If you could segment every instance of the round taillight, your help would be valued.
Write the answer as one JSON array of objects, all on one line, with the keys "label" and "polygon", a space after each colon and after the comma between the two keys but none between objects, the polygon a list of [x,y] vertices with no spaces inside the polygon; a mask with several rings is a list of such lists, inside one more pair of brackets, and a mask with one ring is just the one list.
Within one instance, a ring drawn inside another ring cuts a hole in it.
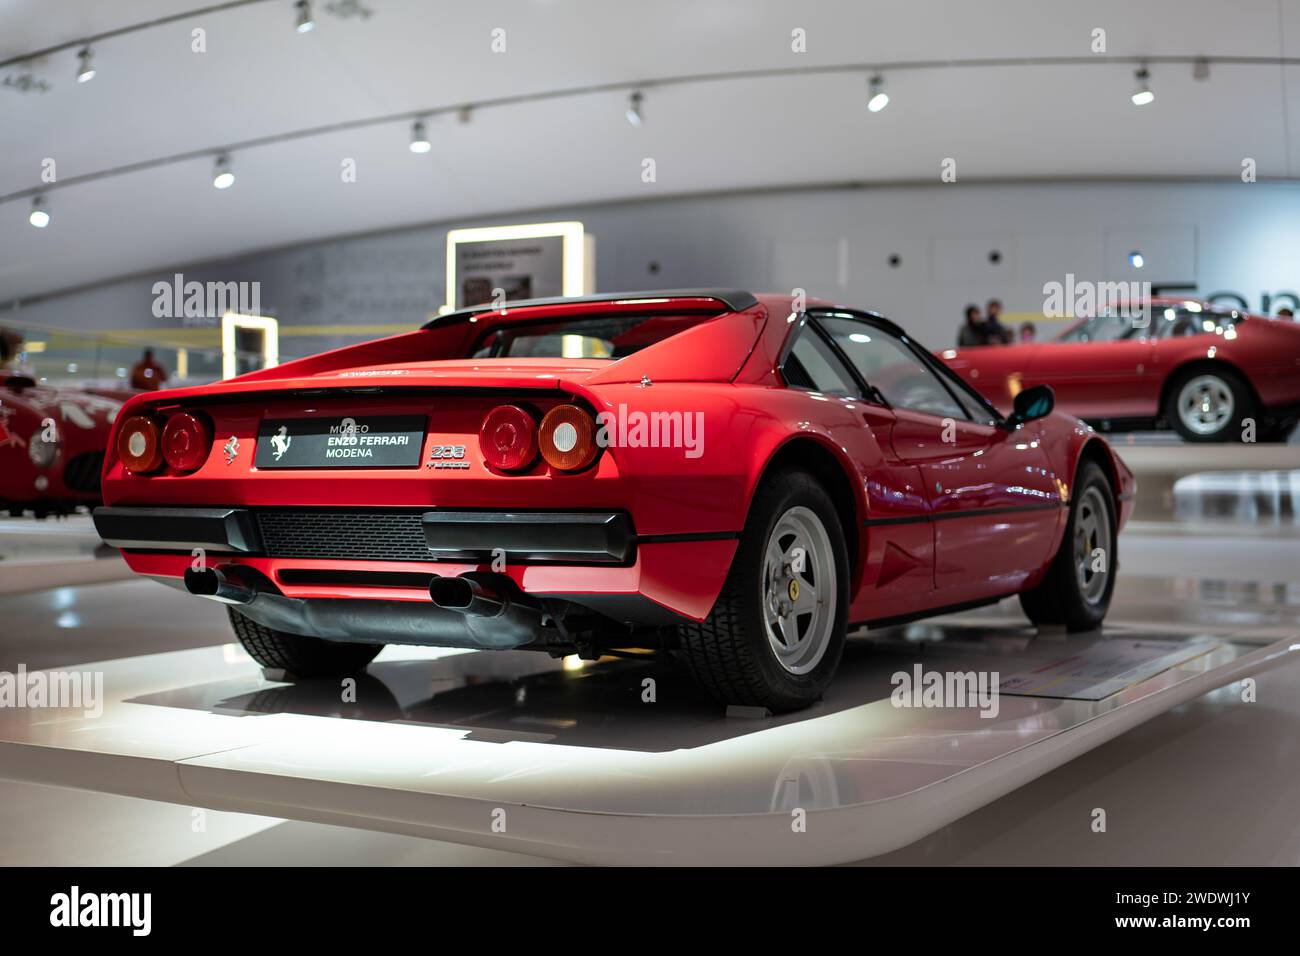
[{"label": "round taillight", "polygon": [[199,415],[179,411],[169,417],[163,430],[161,440],[162,455],[170,467],[180,472],[191,472],[198,469],[207,459],[212,443],[212,433],[205,419]]},{"label": "round taillight", "polygon": [[574,405],[561,405],[553,408],[544,416],[539,431],[539,444],[543,458],[554,468],[565,471],[576,471],[588,467],[595,459],[599,450],[596,440],[596,427],[594,419],[588,412]]},{"label": "round taillight", "polygon": [[161,430],[156,420],[150,417],[141,415],[132,417],[125,422],[119,432],[116,445],[118,456],[128,471],[137,474],[153,472],[163,464],[163,456],[161,448]]},{"label": "round taillight", "polygon": [[536,458],[538,450],[537,427],[533,417],[524,409],[511,405],[502,405],[491,410],[485,418],[479,431],[479,442],[480,450],[491,467],[503,471],[517,471],[530,466]]}]

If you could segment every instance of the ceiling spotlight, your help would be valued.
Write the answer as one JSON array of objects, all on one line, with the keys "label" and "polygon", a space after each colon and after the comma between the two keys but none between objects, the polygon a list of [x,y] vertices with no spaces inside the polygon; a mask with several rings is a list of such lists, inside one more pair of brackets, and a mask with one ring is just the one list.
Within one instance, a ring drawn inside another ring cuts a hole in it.
[{"label": "ceiling spotlight", "polygon": [[883,78],[879,73],[870,78],[869,87],[869,97],[867,105],[869,111],[874,113],[882,111],[889,103],[890,99],[888,94],[884,90],[884,83]]},{"label": "ceiling spotlight", "polygon": [[1128,256],[1128,261],[1132,268],[1137,269],[1143,268],[1145,264],[1145,260],[1143,254],[1139,251],[1131,251]]},{"label": "ceiling spotlight", "polygon": [[428,139],[425,126],[423,122],[418,120],[413,123],[409,148],[411,152],[419,154],[428,153],[431,149],[431,143]]},{"label": "ceiling spotlight", "polygon": [[297,10],[296,30],[300,33],[307,33],[314,29],[315,23],[312,14],[309,0],[297,0],[295,5]]},{"label": "ceiling spotlight", "polygon": [[1150,75],[1147,67],[1143,66],[1134,73],[1139,85],[1132,95],[1131,100],[1135,106],[1144,106],[1154,102],[1155,96],[1150,88],[1149,81]]},{"label": "ceiling spotlight", "polygon": [[89,82],[95,75],[95,70],[92,63],[92,53],[90,47],[86,46],[80,50],[77,56],[79,63],[77,73],[77,82],[82,83]]},{"label": "ceiling spotlight", "polygon": [[229,158],[224,154],[216,158],[212,183],[215,189],[224,190],[233,185],[236,177],[231,169]]},{"label": "ceiling spotlight", "polygon": [[46,207],[46,203],[43,196],[38,195],[33,199],[32,208],[29,214],[29,223],[34,227],[42,229],[48,226],[51,217]]},{"label": "ceiling spotlight", "polygon": [[630,94],[628,107],[626,113],[627,120],[633,127],[639,127],[643,124],[644,120],[642,111],[643,95],[640,91],[635,91]]}]

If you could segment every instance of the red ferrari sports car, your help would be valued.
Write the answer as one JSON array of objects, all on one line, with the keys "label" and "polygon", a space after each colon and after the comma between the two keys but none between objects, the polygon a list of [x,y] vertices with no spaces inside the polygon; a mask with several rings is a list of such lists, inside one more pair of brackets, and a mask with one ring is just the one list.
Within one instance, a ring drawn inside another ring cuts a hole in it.
[{"label": "red ferrari sports car", "polygon": [[1008,410],[1020,389],[1037,384],[1051,384],[1059,408],[1108,430],[1172,426],[1187,441],[1285,441],[1300,416],[1300,323],[1257,316],[1195,300],[1156,298],[1148,309],[1120,309],[1081,320],[1048,343],[952,349],[939,353],[949,366],[1000,408]]},{"label": "red ferrari sports car", "polygon": [[0,505],[16,516],[32,510],[37,517],[73,511],[77,506],[92,506],[100,502],[100,478],[112,423],[121,403],[86,393],[42,386],[23,374],[0,370]]},{"label": "red ferrari sports car", "polygon": [[1006,418],[895,325],[878,315],[815,302],[796,312],[790,296],[689,290],[513,303],[499,312],[485,306],[438,317],[417,331],[317,355],[213,385],[136,396],[120,414],[104,475],[105,506],[95,511],[95,525],[135,571],[228,605],[233,629],[255,661],[303,678],[363,669],[385,643],[549,651],[592,658],[609,649],[651,649],[681,660],[720,701],[789,710],[816,700],[836,669],[849,626],[895,622],[1018,595],[1031,620],[1079,629],[1099,627],[1112,596],[1117,533],[1130,511],[1134,477],[1102,439],[1075,419],[1053,412],[1050,388],[1025,389]]}]

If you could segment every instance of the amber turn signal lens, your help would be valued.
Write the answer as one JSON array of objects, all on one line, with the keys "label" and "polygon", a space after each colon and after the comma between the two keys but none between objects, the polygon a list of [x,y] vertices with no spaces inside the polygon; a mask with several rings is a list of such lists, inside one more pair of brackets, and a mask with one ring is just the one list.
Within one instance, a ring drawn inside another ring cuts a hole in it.
[{"label": "amber turn signal lens", "polygon": [[183,472],[194,472],[206,461],[212,445],[212,432],[203,415],[179,411],[169,417],[162,432],[161,445],[163,457],[171,468]]},{"label": "amber turn signal lens", "polygon": [[555,469],[565,471],[576,471],[588,467],[595,459],[599,450],[596,440],[596,425],[592,415],[576,405],[561,405],[553,408],[544,416],[540,428],[539,444],[543,458]]},{"label": "amber turn signal lens", "polygon": [[149,416],[134,416],[125,422],[118,434],[116,446],[118,456],[128,471],[138,475],[157,470],[163,464],[163,456],[161,448],[161,431],[156,420]]},{"label": "amber turn signal lens", "polygon": [[516,471],[529,467],[535,461],[538,449],[537,436],[537,426],[532,416],[525,410],[513,405],[502,405],[491,410],[485,418],[479,430],[479,448],[489,466],[501,471]]}]

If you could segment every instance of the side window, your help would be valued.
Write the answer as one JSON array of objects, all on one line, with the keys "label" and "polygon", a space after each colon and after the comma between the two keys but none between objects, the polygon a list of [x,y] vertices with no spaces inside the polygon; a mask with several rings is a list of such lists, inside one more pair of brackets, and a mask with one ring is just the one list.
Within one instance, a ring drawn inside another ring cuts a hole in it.
[{"label": "side window", "polygon": [[812,328],[805,328],[800,331],[785,366],[785,377],[789,385],[837,396],[855,396],[859,390],[848,371],[830,348]]},{"label": "side window", "polygon": [[959,379],[955,381],[947,381],[952,393],[965,411],[968,418],[977,423],[992,426],[997,424],[998,420],[983,404],[972,395],[969,387]]},{"label": "side window", "polygon": [[819,321],[869,385],[874,386],[892,406],[941,417],[965,420],[969,417],[961,404],[957,402],[938,376],[902,342],[873,325],[851,319],[828,317]]}]

